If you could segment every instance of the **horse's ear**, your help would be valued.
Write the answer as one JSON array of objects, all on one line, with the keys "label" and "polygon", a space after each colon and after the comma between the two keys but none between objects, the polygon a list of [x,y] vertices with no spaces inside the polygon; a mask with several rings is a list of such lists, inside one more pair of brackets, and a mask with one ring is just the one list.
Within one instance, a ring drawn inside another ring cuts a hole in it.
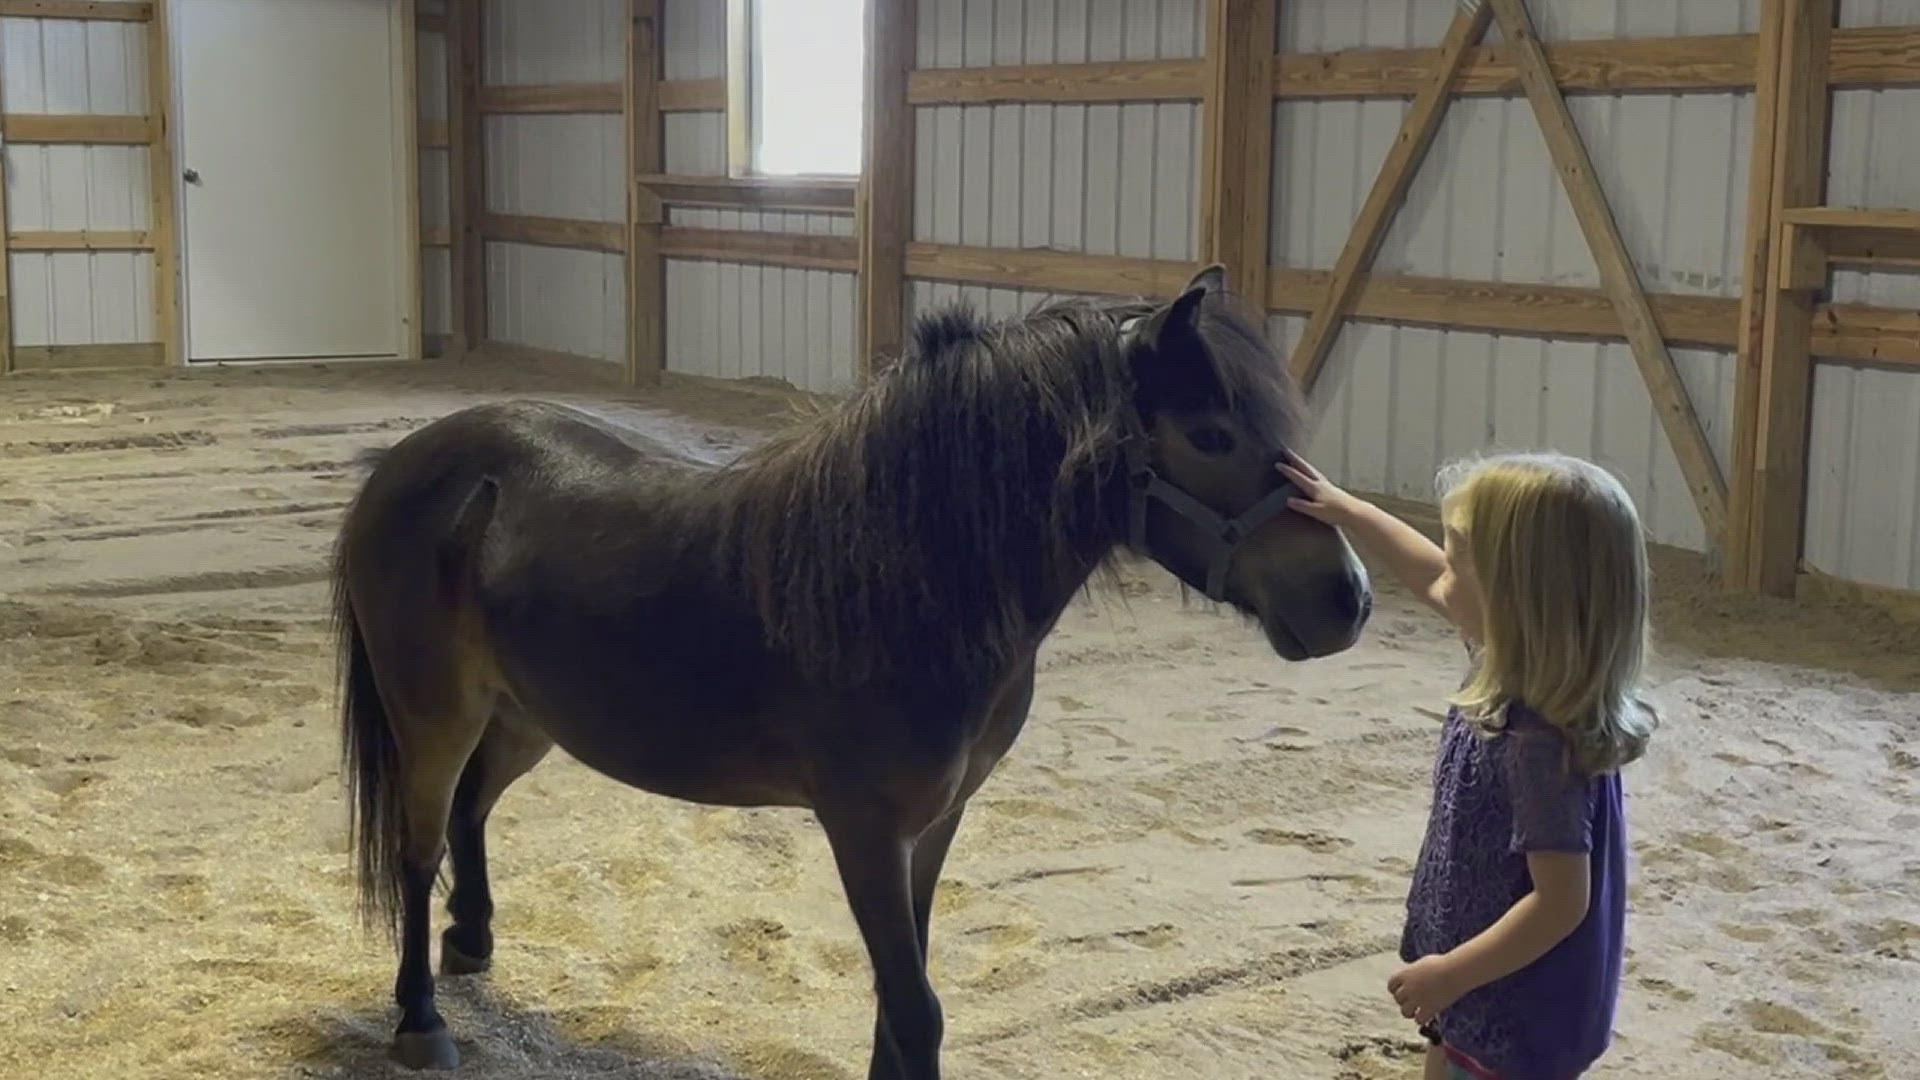
[{"label": "horse's ear", "polygon": [[1178,297],[1155,312],[1147,326],[1147,337],[1158,347],[1166,347],[1197,334],[1201,302],[1208,293],[1222,290],[1224,270],[1217,266],[1211,266],[1197,274]]},{"label": "horse's ear", "polygon": [[1186,292],[1197,290],[1222,293],[1226,291],[1226,268],[1222,263],[1212,263],[1193,275],[1186,287]]}]

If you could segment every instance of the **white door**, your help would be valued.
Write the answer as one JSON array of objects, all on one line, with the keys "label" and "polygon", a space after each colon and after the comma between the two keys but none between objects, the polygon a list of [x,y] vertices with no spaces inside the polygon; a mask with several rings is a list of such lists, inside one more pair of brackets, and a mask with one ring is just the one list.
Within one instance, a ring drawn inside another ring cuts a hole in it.
[{"label": "white door", "polygon": [[179,101],[188,358],[202,361],[326,357],[395,357],[402,351],[412,289],[404,279],[406,199],[401,47],[397,0],[173,0]]}]

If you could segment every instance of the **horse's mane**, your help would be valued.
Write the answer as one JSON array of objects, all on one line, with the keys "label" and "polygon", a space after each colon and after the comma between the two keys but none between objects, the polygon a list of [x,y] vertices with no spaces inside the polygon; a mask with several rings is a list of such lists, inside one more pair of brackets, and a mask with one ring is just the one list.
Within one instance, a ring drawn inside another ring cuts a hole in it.
[{"label": "horse's mane", "polygon": [[[720,557],[749,595],[773,642],[791,655],[809,676],[830,685],[970,686],[1001,670],[1031,643],[1037,622],[1054,614],[1062,586],[1083,582],[1118,541],[1124,490],[1117,482],[1125,440],[1140,429],[1121,326],[1154,308],[1140,301],[1067,300],[993,324],[963,306],[931,312],[917,320],[904,355],[847,400],[756,447],[715,478],[709,493],[720,520]],[[1229,341],[1249,329],[1228,317]],[[1221,372],[1229,391],[1246,380]]]}]

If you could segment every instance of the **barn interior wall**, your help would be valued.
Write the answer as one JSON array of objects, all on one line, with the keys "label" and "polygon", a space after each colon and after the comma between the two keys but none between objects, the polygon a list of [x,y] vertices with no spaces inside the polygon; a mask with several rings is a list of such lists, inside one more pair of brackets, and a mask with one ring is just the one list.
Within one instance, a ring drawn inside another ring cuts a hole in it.
[{"label": "barn interior wall", "polygon": [[[1920,590],[1920,371],[1824,361],[1816,365],[1809,437],[1808,492],[1804,559],[1810,567],[1853,581]],[[1835,90],[1831,125],[1827,204],[1875,209],[1920,207],[1920,87]],[[1831,283],[1833,300],[1920,309],[1920,272],[1836,270]],[[1841,0],[1839,18],[1841,26],[1920,25],[1920,0]]]},{"label": "barn interior wall", "polygon": [[[1112,104],[1023,104],[931,106],[915,109],[913,237],[916,241],[1191,260],[1196,258],[1202,128],[1196,102]],[[1198,0],[1131,0],[1106,4],[1087,0],[1027,0],[1026,4],[922,0],[918,18],[917,65],[932,68],[1188,58],[1202,55],[1205,5]],[[963,300],[994,316],[1012,314],[1051,294],[912,280],[906,293],[909,318],[931,306]]]},{"label": "barn interior wall", "polygon": [[[856,275],[848,272],[706,260],[668,259],[665,268],[666,366],[671,371],[726,378],[761,377],[781,380],[810,392],[845,392],[857,383],[855,332]],[[667,0],[663,6],[665,79],[711,78],[726,75],[726,5],[705,0]],[[726,115],[718,112],[667,113],[664,126],[664,162],[667,173],[683,176],[725,176],[728,172]],[[852,213],[808,213],[668,207],[667,224],[692,228],[853,236]]]},{"label": "barn interior wall", "polygon": [[[1430,500],[1437,465],[1459,456],[1502,449],[1551,448],[1590,457],[1619,474],[1641,509],[1650,537],[1695,551],[1706,547],[1705,531],[1628,345],[1351,322],[1341,331],[1315,397],[1319,424],[1311,452],[1329,474],[1359,489]],[[1753,95],[1744,93],[1578,94],[1567,99],[1635,266],[1649,291],[1737,298],[1740,292]],[[1597,287],[1601,281],[1530,107],[1522,97],[1455,97],[1374,262],[1379,271],[1436,277]],[[1272,249],[1274,263],[1317,269],[1331,268],[1408,107],[1404,99],[1282,101],[1276,109]],[[1317,53],[1349,48],[1430,47],[1444,35],[1453,6],[1398,0],[1299,0],[1282,5],[1279,50]],[[1534,0],[1530,7],[1545,40],[1750,33],[1757,29],[1758,3],[1683,5],[1622,0]],[[1730,351],[1674,347],[1672,354],[1723,471],[1730,466],[1734,363]],[[1306,321],[1292,316],[1271,320],[1275,338],[1289,348]]]},{"label": "barn interior wall", "polygon": [[[427,242],[425,236],[444,236],[450,224],[451,176],[449,170],[449,152],[442,139],[436,146],[423,138],[418,154],[420,201],[420,225],[423,235],[421,258],[421,315],[427,355],[440,355],[445,339],[452,331],[452,272],[449,247],[443,242]],[[420,28],[416,37],[417,116],[421,132],[445,130],[449,117],[448,98],[447,43],[445,30]],[[440,14],[442,4],[421,4],[419,10],[425,14]]]},{"label": "barn interior wall", "polygon": [[[625,269],[621,254],[489,239],[484,255],[488,337],[492,340],[625,363]],[[625,219],[624,142],[619,116],[606,114],[503,114],[484,117],[485,208],[492,213],[619,223]],[[625,6],[622,0],[574,0],[560,5],[545,0],[486,0],[482,5],[483,84],[490,86],[621,82],[624,72]]]},{"label": "barn interior wall", "polygon": [[[148,113],[147,25],[143,22],[0,18],[0,108],[11,114],[80,114],[135,115]],[[17,347],[148,342],[155,340],[154,257],[151,251],[13,251],[9,255],[14,342]],[[8,225],[13,232],[57,231],[142,232],[152,227],[152,190],[146,146],[32,144],[8,140],[4,153]]]}]

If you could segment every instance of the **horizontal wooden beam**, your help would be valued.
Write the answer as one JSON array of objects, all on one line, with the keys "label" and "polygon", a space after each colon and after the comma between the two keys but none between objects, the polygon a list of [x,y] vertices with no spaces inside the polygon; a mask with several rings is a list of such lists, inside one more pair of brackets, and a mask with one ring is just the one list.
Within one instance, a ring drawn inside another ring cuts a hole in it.
[{"label": "horizontal wooden beam", "polygon": [[1905,232],[1920,233],[1920,211],[1895,209],[1856,209],[1822,206],[1789,208],[1781,210],[1781,220],[1786,223],[1803,226],[1823,228]]},{"label": "horizontal wooden beam", "polygon": [[726,80],[722,77],[693,79],[661,80],[657,85],[656,101],[658,109],[663,112],[725,111],[726,105]]},{"label": "horizontal wooden beam", "polygon": [[625,252],[623,223],[507,214],[487,213],[482,216],[479,224],[481,235],[487,240],[544,246],[618,253]]},{"label": "horizontal wooden beam", "polygon": [[1168,296],[1178,291],[1191,277],[1195,267],[1183,261],[1095,255],[1036,248],[1021,249],[977,247],[916,242],[906,247],[906,273],[910,278],[992,285],[1022,289],[1120,296]]},{"label": "horizontal wooden beam", "polygon": [[1179,59],[932,69],[919,69],[909,73],[907,97],[909,105],[974,104],[1010,102],[1103,102],[1197,100],[1204,95],[1206,66],[1201,59]]},{"label": "horizontal wooden beam", "polygon": [[8,234],[8,245],[11,251],[130,251],[152,250],[153,244],[149,233],[143,230],[127,231],[82,230],[78,231],[13,231]]},{"label": "horizontal wooden beam", "polygon": [[623,87],[617,83],[578,83],[568,84],[495,85],[482,87],[480,95],[480,112],[490,114],[576,114],[621,113],[623,104]]},{"label": "horizontal wooden beam", "polygon": [[38,18],[111,21],[152,21],[152,4],[148,2],[133,3],[95,2],[88,0],[0,0],[0,17]]},{"label": "horizontal wooden beam", "polygon": [[61,144],[138,145],[151,143],[155,127],[150,117],[142,115],[58,114],[6,113],[0,120],[0,127],[9,141],[22,143]]},{"label": "horizontal wooden beam", "polygon": [[858,241],[853,237],[806,234],[713,229],[667,226],[660,229],[658,251],[665,258],[769,265],[848,272],[856,272],[859,266]]},{"label": "horizontal wooden beam", "polygon": [[[1732,89],[1754,85],[1755,35],[1726,35],[1552,42],[1547,49],[1550,68],[1564,91],[1679,90]],[[1275,59],[1275,95],[1285,98],[1319,98],[1411,96],[1430,82],[1441,51],[1435,47],[1404,49],[1355,49],[1323,54],[1282,54]],[[1467,51],[1455,91],[1462,94],[1518,94],[1521,89],[1518,71],[1507,44],[1477,46]]]},{"label": "horizontal wooden beam", "polygon": [[[919,69],[908,78],[910,105],[1046,102],[1102,102],[1198,99],[1202,94],[1204,66],[1198,59]],[[1741,90],[1755,86],[1757,34],[1559,41],[1547,45],[1549,64],[1563,91],[1577,93]],[[1429,81],[1440,51],[1432,48],[1353,49],[1330,53],[1281,53],[1274,61],[1274,91],[1280,98],[1349,98],[1411,96]],[[1829,73],[1835,86],[1920,85],[1920,26],[1840,28],[1833,32]],[[1519,76],[1508,45],[1496,44],[1471,49],[1457,88],[1458,94],[1509,95],[1521,92]],[[712,79],[711,108],[724,108],[724,88]]]},{"label": "horizontal wooden beam", "polygon": [[1920,269],[1920,233],[1837,230],[1812,230],[1829,266],[1910,270]]},{"label": "horizontal wooden beam", "polygon": [[[1574,286],[1465,280],[1373,273],[1364,276],[1349,317],[1369,321],[1542,337],[1625,340],[1616,312],[1604,290]],[[1052,292],[1131,296],[1167,296],[1179,289],[1191,276],[1193,265],[1180,261],[1092,255],[1046,249],[1009,249],[917,243],[908,246],[908,274],[913,278]],[[1815,309],[1812,351],[1824,359],[1920,369],[1920,311],[1849,304],[1828,304]],[[1655,293],[1647,297],[1663,339],[1675,344],[1727,349],[1736,346],[1740,307],[1736,298]],[[1275,312],[1306,314],[1324,297],[1329,271],[1271,266],[1266,307]]]},{"label": "horizontal wooden beam", "polygon": [[140,343],[109,343],[103,344],[16,346],[13,351],[15,371],[97,368],[165,367],[165,353],[163,345],[157,342]]},{"label": "horizontal wooden beam", "polygon": [[1890,86],[1920,84],[1920,26],[1839,28],[1831,30],[1828,51],[1827,88],[1882,88]]},{"label": "horizontal wooden beam", "polygon": [[732,208],[851,212],[854,207],[858,181],[851,180],[793,177],[727,177],[648,175],[637,178],[640,183],[663,202],[676,205],[726,207]]},{"label": "horizontal wooden beam", "polygon": [[1824,288],[1830,265],[1908,269],[1920,268],[1920,211],[1879,209],[1865,210],[1823,206],[1781,209],[1782,257],[1789,260],[1783,269],[1789,286],[1801,288]]},{"label": "horizontal wooden beam", "polygon": [[[1602,289],[1540,284],[1459,280],[1376,273],[1364,275],[1350,313],[1356,318],[1446,328],[1565,337],[1625,340],[1613,302]],[[1734,344],[1738,309],[1737,301],[1715,297],[1657,294],[1649,297],[1662,337],[1673,342],[1726,348]],[[1268,308],[1289,313],[1309,313],[1324,295],[1328,272],[1276,266],[1270,269]]]},{"label": "horizontal wooden beam", "polygon": [[1811,351],[1815,357],[1885,366],[1920,368],[1920,312],[1853,304],[1825,304],[1816,306],[1814,311]]},{"label": "horizontal wooden beam", "polygon": [[420,147],[424,149],[446,149],[450,147],[450,129],[447,121],[422,119],[417,122],[417,135]]},{"label": "horizontal wooden beam", "polygon": [[[1742,90],[1754,87],[1758,35],[1703,35],[1657,38],[1560,41],[1546,44],[1549,64],[1562,91],[1572,93]],[[1283,53],[1275,58],[1275,94],[1283,98],[1348,98],[1413,96],[1428,79],[1440,52],[1432,48],[1354,49],[1322,54]],[[1920,84],[1920,26],[1841,28],[1832,32],[1829,61],[1830,84],[1854,87]],[[1477,95],[1519,94],[1521,87],[1509,46],[1500,44],[1478,47],[1470,52],[1456,92]]]}]

